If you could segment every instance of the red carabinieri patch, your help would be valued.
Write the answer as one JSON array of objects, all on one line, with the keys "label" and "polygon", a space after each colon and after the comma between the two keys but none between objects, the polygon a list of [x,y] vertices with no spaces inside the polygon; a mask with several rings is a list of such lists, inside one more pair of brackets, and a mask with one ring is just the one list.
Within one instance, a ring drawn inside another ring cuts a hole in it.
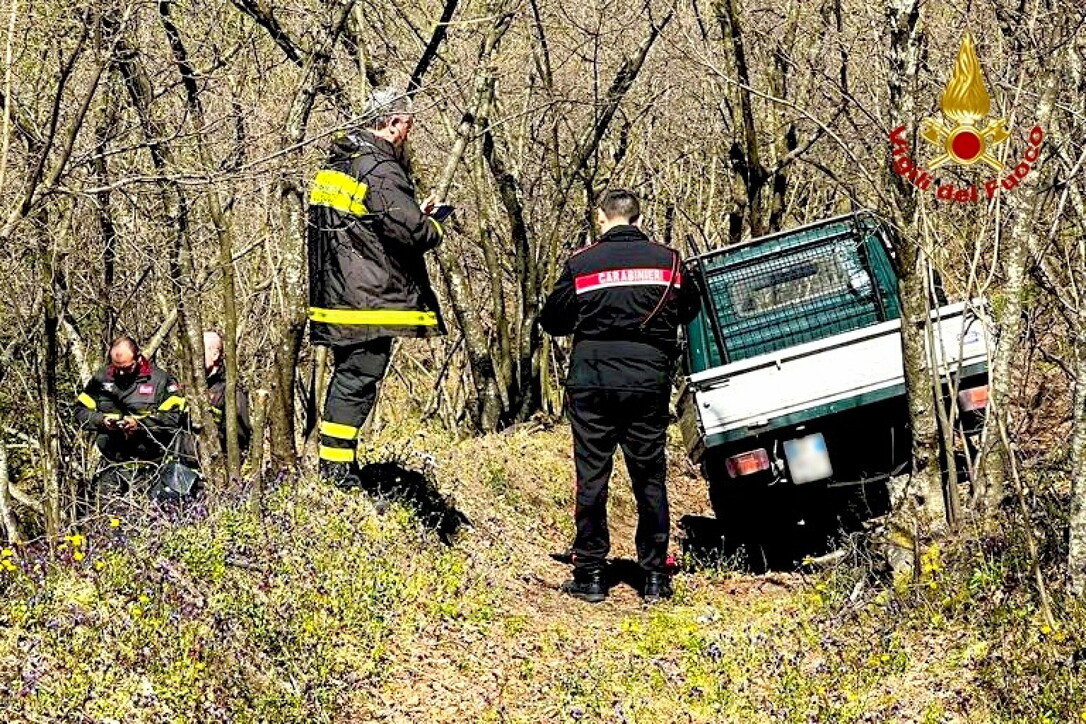
[{"label": "red carabinieri patch", "polygon": [[139,385],[138,390],[138,394],[143,395],[150,395],[154,393],[154,385],[150,383]]},{"label": "red carabinieri patch", "polygon": [[629,286],[673,286],[677,288],[681,286],[681,273],[675,274],[673,282],[671,269],[659,268],[623,268],[576,276],[575,283],[576,293],[580,294],[600,289]]}]

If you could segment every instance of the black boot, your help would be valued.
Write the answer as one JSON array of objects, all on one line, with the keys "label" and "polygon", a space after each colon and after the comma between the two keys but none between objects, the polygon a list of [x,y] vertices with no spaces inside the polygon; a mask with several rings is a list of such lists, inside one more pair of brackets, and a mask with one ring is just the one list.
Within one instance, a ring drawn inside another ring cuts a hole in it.
[{"label": "black boot", "polygon": [[583,571],[575,569],[571,580],[567,581],[562,585],[561,590],[565,593],[576,598],[592,603],[598,603],[606,599],[608,592],[602,570],[593,570]]},{"label": "black boot", "polygon": [[361,487],[361,480],[357,463],[337,462],[322,459],[319,463],[319,472],[322,482],[334,485],[343,490],[357,489]]},{"label": "black boot", "polygon": [[669,576],[667,574],[659,572],[648,572],[646,576],[644,588],[642,592],[642,598],[644,602],[651,605],[672,597],[673,592]]}]

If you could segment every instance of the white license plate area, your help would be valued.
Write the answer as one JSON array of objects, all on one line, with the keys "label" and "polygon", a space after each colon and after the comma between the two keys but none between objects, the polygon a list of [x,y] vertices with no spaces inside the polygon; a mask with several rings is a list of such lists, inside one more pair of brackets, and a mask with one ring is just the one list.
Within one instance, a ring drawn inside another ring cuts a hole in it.
[{"label": "white license plate area", "polygon": [[833,473],[824,439],[821,433],[816,433],[805,437],[784,441],[784,451],[792,481],[797,484],[801,484],[829,478]]}]

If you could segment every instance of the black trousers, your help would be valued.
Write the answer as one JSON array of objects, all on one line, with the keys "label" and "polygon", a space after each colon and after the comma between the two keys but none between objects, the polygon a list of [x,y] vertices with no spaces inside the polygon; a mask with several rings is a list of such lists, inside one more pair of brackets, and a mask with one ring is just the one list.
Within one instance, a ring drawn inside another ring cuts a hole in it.
[{"label": "black trousers", "polygon": [[635,539],[639,563],[648,573],[664,570],[669,540],[669,512],[666,485],[665,445],[668,422],[669,391],[647,390],[570,389],[569,406],[572,424],[577,487],[576,498],[576,535],[572,551],[575,569],[586,570],[602,569],[610,549],[610,537],[607,522],[608,485],[616,446],[621,446],[638,508],[638,522]]},{"label": "black trousers", "polygon": [[333,347],[334,370],[327,394],[320,431],[321,435],[319,453],[320,459],[332,462],[353,463],[356,458],[357,442],[360,430],[375,402],[378,384],[386,372],[390,357],[392,337],[383,337],[346,347]]}]

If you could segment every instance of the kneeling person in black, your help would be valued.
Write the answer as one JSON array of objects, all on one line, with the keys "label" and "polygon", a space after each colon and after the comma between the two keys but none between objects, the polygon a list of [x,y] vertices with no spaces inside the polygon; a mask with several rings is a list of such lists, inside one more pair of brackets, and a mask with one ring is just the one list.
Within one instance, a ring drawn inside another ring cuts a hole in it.
[{"label": "kneeling person in black", "polygon": [[77,399],[75,416],[80,428],[96,433],[95,443],[104,458],[94,477],[94,496],[100,500],[124,494],[129,488],[138,485],[152,491],[165,458],[170,454],[191,464],[190,441],[186,440],[186,401],[176,380],[148,360],[131,337],[121,336],[111,345],[108,364],[101,367],[87,383]]},{"label": "kneeling person in black", "polygon": [[601,232],[598,242],[571,255],[541,314],[542,327],[553,336],[574,335],[567,387],[573,434],[577,486],[575,542],[573,548],[574,577],[564,588],[572,595],[594,602],[606,597],[603,569],[610,547],[606,505],[615,449],[621,445],[638,507],[636,544],[639,562],[646,575],[642,595],[650,603],[672,595],[665,569],[670,527],[666,485],[665,445],[672,370],[677,354],[677,327],[694,319],[699,309],[699,296],[691,283],[682,277],[679,253],[650,239],[640,228],[639,200],[628,190],[611,190],[602,197],[596,216]]},{"label": "kneeling person in black", "polygon": [[[203,333],[203,341],[206,381],[210,399],[211,413],[218,427],[218,435],[220,446],[225,455],[227,447],[227,439],[225,420],[226,370],[223,338],[217,331],[209,330]],[[236,410],[238,446],[243,457],[248,448],[252,432],[249,414],[249,401],[246,389],[239,381],[236,386]]]}]

